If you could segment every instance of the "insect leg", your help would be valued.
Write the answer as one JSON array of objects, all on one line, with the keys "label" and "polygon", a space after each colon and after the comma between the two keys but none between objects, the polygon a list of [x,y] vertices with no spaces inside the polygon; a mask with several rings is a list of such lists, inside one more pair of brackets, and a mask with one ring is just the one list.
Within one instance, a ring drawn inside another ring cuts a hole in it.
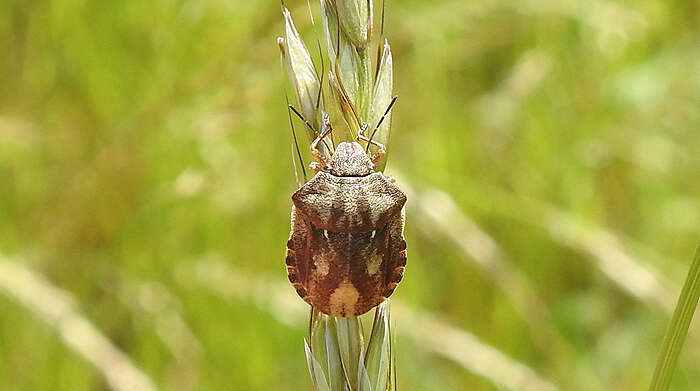
[{"label": "insect leg", "polygon": [[317,161],[310,164],[311,169],[316,172],[327,166],[327,162],[325,158],[321,152],[318,148],[319,143],[323,142],[324,137],[325,137],[333,131],[328,114],[324,112],[322,120],[323,120],[322,129],[318,137],[311,143],[310,147],[311,153]]},{"label": "insect leg", "polygon": [[366,123],[359,131],[357,136],[357,140],[364,141],[368,143],[368,147],[371,144],[376,146],[380,149],[371,158],[372,162],[376,164],[386,153],[385,145],[365,136],[364,133],[367,128]]}]

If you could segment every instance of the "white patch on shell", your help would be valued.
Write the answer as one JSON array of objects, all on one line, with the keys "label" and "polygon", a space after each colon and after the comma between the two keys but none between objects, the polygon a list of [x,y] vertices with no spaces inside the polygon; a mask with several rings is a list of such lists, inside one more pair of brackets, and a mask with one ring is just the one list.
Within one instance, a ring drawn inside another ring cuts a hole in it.
[{"label": "white patch on shell", "polygon": [[366,265],[366,269],[367,273],[371,276],[377,273],[382,262],[382,258],[380,254],[378,254],[376,248],[369,254]]},{"label": "white patch on shell", "polygon": [[331,293],[329,300],[329,305],[331,313],[335,315],[338,314],[354,314],[356,304],[359,298],[359,293],[353,284],[346,280],[340,283],[338,287]]},{"label": "white patch on shell", "polygon": [[315,266],[315,272],[320,275],[324,276],[328,274],[330,269],[329,258],[330,254],[329,251],[323,251],[323,250],[318,253],[313,255],[312,259]]}]

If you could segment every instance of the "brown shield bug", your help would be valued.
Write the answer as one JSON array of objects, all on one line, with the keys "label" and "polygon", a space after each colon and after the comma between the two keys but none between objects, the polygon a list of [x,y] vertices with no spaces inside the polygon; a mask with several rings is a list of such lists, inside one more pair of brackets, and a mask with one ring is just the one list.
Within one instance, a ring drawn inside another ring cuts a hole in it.
[{"label": "brown shield bug", "polygon": [[382,172],[374,172],[375,164],[387,153],[384,145],[364,136],[365,126],[360,131],[356,139],[378,146],[378,151],[371,159],[358,142],[341,142],[327,160],[317,147],[332,130],[328,115],[324,113],[322,130],[310,147],[316,161],[309,166],[317,174],[292,195],[291,231],[286,250],[287,275],[299,295],[308,303],[322,312],[333,316],[348,317],[361,315],[382,302],[393,293],[402,278],[406,262],[406,243],[403,237],[406,195],[393,183],[393,179],[385,177]]}]

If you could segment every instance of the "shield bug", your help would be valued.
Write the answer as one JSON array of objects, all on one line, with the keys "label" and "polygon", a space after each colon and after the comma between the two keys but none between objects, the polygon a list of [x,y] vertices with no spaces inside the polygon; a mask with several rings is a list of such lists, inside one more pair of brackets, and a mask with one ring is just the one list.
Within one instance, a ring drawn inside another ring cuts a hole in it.
[{"label": "shield bug", "polygon": [[374,171],[375,165],[386,153],[385,146],[363,135],[367,127],[360,129],[357,139],[377,146],[378,150],[371,158],[357,141],[340,143],[328,160],[319,150],[319,145],[332,130],[328,115],[324,113],[322,130],[311,145],[311,152],[316,160],[309,165],[316,175],[292,194],[291,231],[286,250],[286,263],[289,280],[303,299],[320,311],[333,316],[348,317],[361,315],[382,302],[393,293],[402,278],[406,262],[406,243],[403,237],[406,195],[381,172]]}]

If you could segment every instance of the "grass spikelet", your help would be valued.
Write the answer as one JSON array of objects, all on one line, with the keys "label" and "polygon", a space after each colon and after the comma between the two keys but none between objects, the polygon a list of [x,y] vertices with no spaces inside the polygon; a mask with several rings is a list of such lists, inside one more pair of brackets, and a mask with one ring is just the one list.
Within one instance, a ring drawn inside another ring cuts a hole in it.
[{"label": "grass spikelet", "polygon": [[[393,87],[392,55],[388,41],[382,37],[373,37],[374,4],[371,0],[319,0],[327,60],[329,67],[327,75],[317,73],[308,51],[293,23],[291,13],[284,6],[285,36],[277,41],[300,110],[292,109],[302,117],[310,142],[319,133],[319,119],[328,111],[337,126],[341,117],[346,128],[334,135],[354,140],[362,128],[369,139],[386,145],[389,140]],[[324,391],[380,391],[393,390],[394,376],[388,301],[376,308],[371,335],[366,347],[360,318],[336,318],[311,309],[308,335],[304,342],[308,367],[315,390]],[[367,153],[376,153],[376,147],[367,145]],[[384,169],[386,158],[376,168],[380,171]],[[371,53],[378,53],[374,63]],[[377,44],[376,51],[369,48]],[[331,142],[327,149],[334,149]],[[323,79],[328,80],[324,87]]]},{"label": "grass spikelet", "polygon": [[345,380],[343,373],[342,362],[339,358],[340,357],[337,332],[333,318],[322,314],[316,310],[312,308],[311,313],[309,336],[305,344],[307,352],[307,361],[313,382],[317,390],[341,390],[344,388]]},{"label": "grass spikelet", "polygon": [[[284,7],[283,12],[285,20],[285,38],[278,38],[278,43],[283,61],[286,67],[287,74],[293,87],[297,102],[304,117],[315,129],[319,129],[320,123],[320,114],[318,109],[321,104],[321,81],[317,74],[309,52],[299,34],[294,24],[289,10]],[[314,138],[315,134],[309,134],[309,138]],[[311,130],[307,128],[307,131],[311,132]]]},{"label": "grass spikelet", "polygon": [[362,384],[366,377],[366,372],[363,365],[364,350],[364,339],[361,324],[359,318],[355,317],[349,318],[335,318],[337,333],[340,357],[343,364],[344,376],[351,389],[357,389],[358,384]]},{"label": "grass spikelet", "polygon": [[377,307],[375,314],[370,338],[367,346],[365,346],[362,325],[359,317],[340,318],[326,315],[312,308],[310,317],[309,334],[304,342],[308,368],[310,373],[313,386],[316,391],[328,390],[333,391],[355,390],[360,391],[380,391],[393,390],[394,371],[388,300]]},{"label": "grass spikelet", "polygon": [[365,363],[366,370],[370,385],[369,391],[379,391],[392,390],[391,381],[393,369],[393,358],[391,354],[391,338],[389,316],[389,308],[387,303],[383,303],[377,309],[375,316],[370,339],[367,351],[367,357]]}]

